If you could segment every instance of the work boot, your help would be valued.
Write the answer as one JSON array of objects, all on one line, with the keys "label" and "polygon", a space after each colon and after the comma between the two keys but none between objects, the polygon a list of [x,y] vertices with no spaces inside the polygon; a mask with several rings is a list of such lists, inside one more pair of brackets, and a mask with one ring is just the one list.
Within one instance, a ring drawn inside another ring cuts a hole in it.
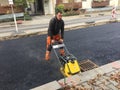
[{"label": "work boot", "polygon": [[64,56],[65,54],[65,53],[64,49],[60,49],[59,53],[60,51],[60,55]]},{"label": "work boot", "polygon": [[46,61],[50,60],[50,51],[46,51],[45,58],[45,60],[48,60]]}]

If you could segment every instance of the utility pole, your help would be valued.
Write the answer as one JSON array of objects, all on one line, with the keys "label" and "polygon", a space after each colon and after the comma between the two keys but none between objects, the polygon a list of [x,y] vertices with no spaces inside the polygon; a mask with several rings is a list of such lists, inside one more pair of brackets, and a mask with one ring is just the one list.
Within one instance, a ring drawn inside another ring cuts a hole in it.
[{"label": "utility pole", "polygon": [[11,5],[12,12],[15,24],[16,30],[17,34],[18,32],[18,28],[16,20],[16,18],[13,7],[13,0],[8,0],[10,5]]}]

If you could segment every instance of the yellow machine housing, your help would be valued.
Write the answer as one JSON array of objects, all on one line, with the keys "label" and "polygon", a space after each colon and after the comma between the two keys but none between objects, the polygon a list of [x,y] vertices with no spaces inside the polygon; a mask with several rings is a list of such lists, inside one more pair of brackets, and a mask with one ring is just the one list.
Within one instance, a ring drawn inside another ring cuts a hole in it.
[{"label": "yellow machine housing", "polygon": [[[59,61],[61,65],[60,69],[63,75],[68,77],[69,76],[73,75],[80,72],[80,66],[79,65],[76,57],[70,53],[69,52],[66,47],[64,43],[60,44],[58,44],[54,43],[53,45],[52,43],[52,47],[55,53],[55,54]],[[61,54],[57,52],[57,49],[61,49],[61,47],[64,51],[65,55],[61,55]]]},{"label": "yellow machine housing", "polygon": [[70,61],[67,63],[65,63],[65,65],[63,69],[64,69],[64,73],[66,77],[67,76],[73,75],[80,72],[80,68],[77,60],[73,60],[75,61]]}]

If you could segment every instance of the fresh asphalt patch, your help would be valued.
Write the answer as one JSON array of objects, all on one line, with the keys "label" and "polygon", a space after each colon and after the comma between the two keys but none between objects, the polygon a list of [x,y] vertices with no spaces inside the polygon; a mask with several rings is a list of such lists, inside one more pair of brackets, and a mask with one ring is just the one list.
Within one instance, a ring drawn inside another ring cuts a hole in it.
[{"label": "fresh asphalt patch", "polygon": [[[62,75],[60,72],[59,68],[60,66],[58,61],[53,52],[53,50],[51,54],[51,59],[50,61],[46,61],[44,60],[46,44],[46,36],[48,35],[44,34],[46,35],[39,35],[11,40],[1,41],[0,44],[0,90],[28,90],[33,88],[44,84],[54,80],[58,80],[64,77]],[[103,65],[116,60],[120,59],[120,47],[119,49],[120,43],[120,23],[113,23],[111,24],[107,24],[105,25],[92,27],[86,28],[70,31],[66,31],[65,34],[64,41],[68,49],[72,54],[78,58],[78,61],[89,59],[91,60],[98,65]]]}]

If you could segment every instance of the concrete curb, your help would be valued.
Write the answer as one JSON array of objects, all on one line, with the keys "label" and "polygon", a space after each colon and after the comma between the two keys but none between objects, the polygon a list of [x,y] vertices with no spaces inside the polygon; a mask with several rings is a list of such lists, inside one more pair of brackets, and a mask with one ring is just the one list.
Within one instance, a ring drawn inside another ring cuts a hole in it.
[{"label": "concrete curb", "polygon": [[[51,82],[43,85],[41,86],[39,86],[35,88],[31,89],[32,90],[64,90],[62,88],[65,86],[61,86],[65,83],[64,82],[66,80],[66,84],[70,86],[75,85],[73,86],[80,85],[80,83],[85,82],[89,83],[88,82],[88,81],[95,78],[96,76],[101,75],[101,78],[103,74],[103,79],[104,77],[105,79],[104,74],[106,74],[115,70],[116,70],[116,73],[118,69],[116,69],[113,67],[117,65],[118,67],[120,64],[120,60],[117,60],[117,61],[110,63],[94,69],[84,72],[74,75],[70,77],[65,78],[65,80],[64,79],[63,79],[56,81]],[[109,84],[109,86],[113,87],[112,86],[112,85]],[[115,90],[117,89],[113,89],[111,90]],[[73,90],[72,88],[71,90]],[[96,88],[95,90],[97,90]]]}]

